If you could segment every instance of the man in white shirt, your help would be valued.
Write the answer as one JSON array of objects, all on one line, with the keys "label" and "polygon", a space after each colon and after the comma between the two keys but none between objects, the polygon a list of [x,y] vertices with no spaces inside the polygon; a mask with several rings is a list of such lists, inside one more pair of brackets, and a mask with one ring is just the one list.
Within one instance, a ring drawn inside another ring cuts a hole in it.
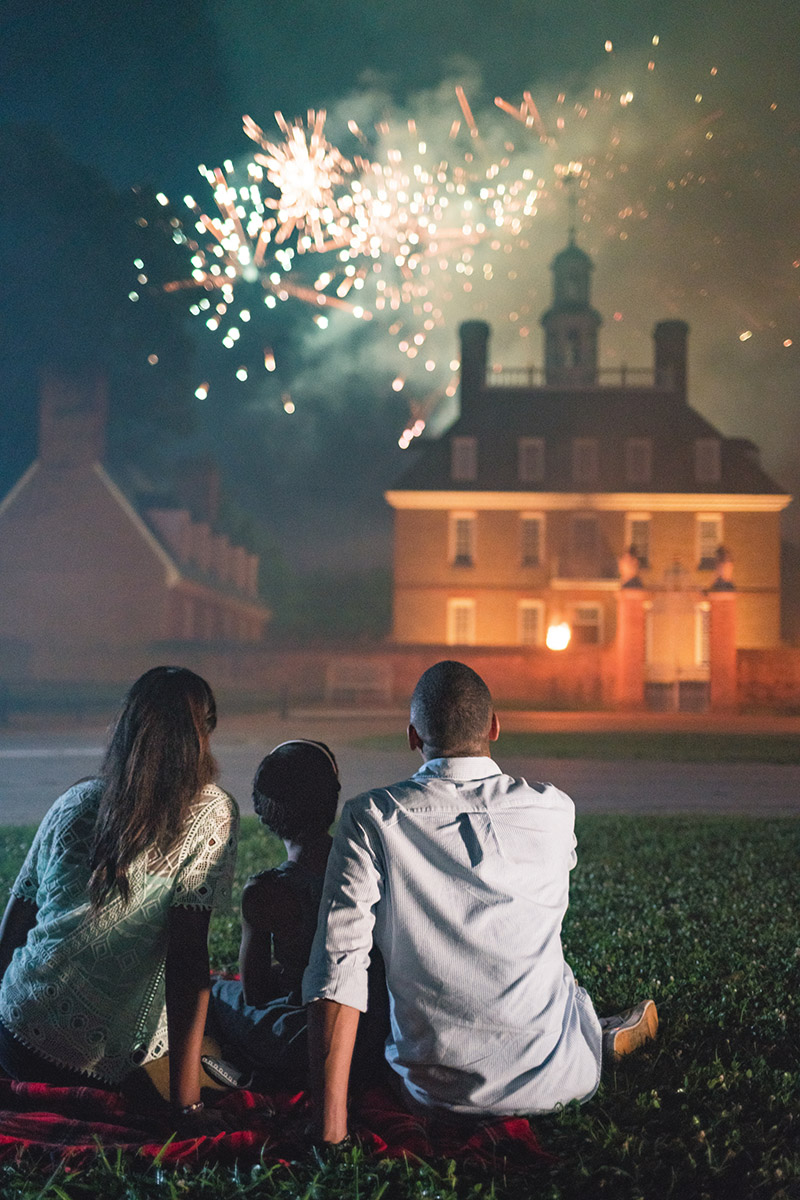
[{"label": "man in white shirt", "polygon": [[[445,660],[425,671],[412,696],[408,742],[424,758],[422,769],[403,783],[362,794],[345,805],[329,860],[317,934],[304,981],[304,998],[309,1004],[309,1044],[319,1137],[332,1145],[346,1138],[348,1078],[359,1017],[367,1006],[367,971],[373,943],[384,958],[391,1028],[384,1051],[408,1105],[420,1111],[473,1115],[547,1112],[570,1101],[590,1099],[599,1083],[604,1034],[591,1002],[564,960],[560,934],[568,899],[569,872],[576,863],[573,802],[557,788],[505,776],[488,753],[500,729],[487,684],[466,665]],[[604,1040],[610,1053],[622,1054],[655,1033],[657,1018],[652,1000],[620,1018]]]}]

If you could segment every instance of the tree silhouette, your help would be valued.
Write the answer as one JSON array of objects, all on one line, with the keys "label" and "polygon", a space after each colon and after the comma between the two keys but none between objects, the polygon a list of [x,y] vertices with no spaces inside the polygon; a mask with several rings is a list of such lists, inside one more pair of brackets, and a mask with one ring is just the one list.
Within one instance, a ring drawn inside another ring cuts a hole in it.
[{"label": "tree silhouette", "polygon": [[191,344],[182,324],[183,300],[163,293],[163,281],[188,274],[188,249],[173,238],[172,214],[147,190],[135,189],[120,197],[96,172],[70,159],[49,132],[36,126],[0,127],[0,153],[6,185],[0,195],[0,413],[0,485],[9,486],[35,455],[38,384],[41,371],[64,372],[95,370],[107,375],[110,401],[109,450],[111,457],[152,463],[175,436],[188,431],[191,415],[189,371]]}]

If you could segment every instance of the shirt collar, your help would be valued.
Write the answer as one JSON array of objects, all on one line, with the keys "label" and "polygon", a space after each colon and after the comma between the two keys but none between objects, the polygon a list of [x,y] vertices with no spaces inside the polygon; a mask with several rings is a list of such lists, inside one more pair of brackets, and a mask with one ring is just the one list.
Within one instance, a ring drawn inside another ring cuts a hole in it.
[{"label": "shirt collar", "polygon": [[467,756],[465,757],[442,757],[429,760],[423,764],[415,774],[415,777],[426,776],[432,776],[457,780],[474,780],[502,774],[501,768],[489,756]]}]

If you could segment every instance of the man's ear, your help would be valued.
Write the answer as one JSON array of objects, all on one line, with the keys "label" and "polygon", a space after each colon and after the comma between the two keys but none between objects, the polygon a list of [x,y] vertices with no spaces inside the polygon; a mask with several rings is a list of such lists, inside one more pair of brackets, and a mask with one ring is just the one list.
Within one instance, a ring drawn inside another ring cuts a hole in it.
[{"label": "man's ear", "polygon": [[409,724],[407,730],[408,743],[411,750],[418,750],[422,751],[423,747],[423,742],[413,724]]},{"label": "man's ear", "polygon": [[499,719],[496,712],[493,711],[492,716],[489,733],[489,741],[493,742],[497,740],[500,732],[500,726]]}]

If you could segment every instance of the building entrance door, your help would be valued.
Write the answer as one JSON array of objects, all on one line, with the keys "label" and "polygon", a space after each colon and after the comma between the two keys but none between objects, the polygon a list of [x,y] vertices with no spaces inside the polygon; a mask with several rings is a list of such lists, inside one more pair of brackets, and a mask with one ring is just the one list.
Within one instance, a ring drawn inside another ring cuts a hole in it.
[{"label": "building entrance door", "polygon": [[702,592],[689,584],[689,574],[678,562],[665,573],[663,586],[653,589],[651,603],[646,615],[645,686],[645,701],[648,708],[660,711],[707,711],[710,700],[709,646],[710,607]]}]

